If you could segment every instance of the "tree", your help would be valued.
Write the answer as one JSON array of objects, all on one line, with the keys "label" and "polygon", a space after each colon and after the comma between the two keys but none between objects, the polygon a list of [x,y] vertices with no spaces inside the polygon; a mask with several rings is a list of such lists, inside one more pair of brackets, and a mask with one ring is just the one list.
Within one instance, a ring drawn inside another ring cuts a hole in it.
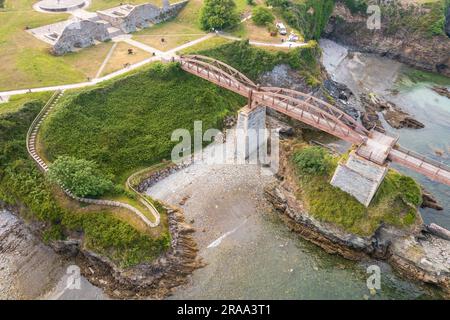
[{"label": "tree", "polygon": [[271,11],[267,8],[262,6],[258,6],[253,9],[252,14],[252,18],[253,22],[257,25],[263,26],[273,22],[275,18]]},{"label": "tree", "polygon": [[94,196],[99,196],[108,191],[112,190],[113,186],[112,180],[103,175],[95,162],[68,156],[61,156],[56,159],[49,169],[48,176],[50,181],[58,184],[64,188],[68,189],[75,195],[79,197]]},{"label": "tree", "polygon": [[236,5],[233,0],[206,0],[200,14],[200,21],[202,29],[208,31],[214,29],[223,29],[232,28],[236,26],[239,22],[239,16],[236,10]]}]

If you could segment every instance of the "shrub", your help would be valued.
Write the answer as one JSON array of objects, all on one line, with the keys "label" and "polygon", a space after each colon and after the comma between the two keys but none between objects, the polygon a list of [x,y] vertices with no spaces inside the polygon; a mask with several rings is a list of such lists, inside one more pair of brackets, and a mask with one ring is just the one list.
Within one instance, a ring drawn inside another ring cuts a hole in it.
[{"label": "shrub", "polygon": [[368,6],[366,0],[344,0],[345,5],[347,6],[352,13],[366,13]]},{"label": "shrub", "polygon": [[139,232],[130,226],[106,213],[86,214],[78,223],[84,231],[85,235],[85,243],[87,247],[95,249],[100,253],[110,257],[114,260],[119,262],[122,267],[128,267],[144,261],[151,261],[157,257],[161,252],[169,248],[170,244],[170,234],[166,232],[157,237],[153,238]]},{"label": "shrub", "polygon": [[212,29],[221,29],[234,28],[239,22],[239,16],[236,10],[236,5],[233,0],[206,0],[200,14],[200,20],[201,28],[206,31],[210,31]]},{"label": "shrub", "polygon": [[276,36],[278,32],[278,30],[276,26],[272,23],[267,23],[266,26],[268,31],[271,35]]},{"label": "shrub", "polygon": [[[139,232],[126,222],[115,217],[109,212],[86,212],[86,207],[81,214],[72,207],[70,209],[62,206],[57,197],[52,194],[54,190],[46,178],[37,168],[34,162],[28,158],[25,139],[27,131],[31,123],[45,103],[39,99],[27,103],[16,112],[0,115],[0,200],[9,205],[16,206],[20,209],[20,214],[28,219],[41,221],[43,226],[42,238],[45,242],[57,239],[64,239],[67,231],[83,232],[86,245],[89,249],[106,256],[110,258],[120,265],[126,267],[146,261],[151,261],[162,251],[168,248],[170,244],[170,237],[163,217],[160,234],[152,236]],[[157,205],[157,208],[164,218],[164,208]]]},{"label": "shrub", "polygon": [[310,41],[307,45],[284,52],[280,51],[275,53],[262,49],[251,46],[248,41],[235,41],[235,42],[217,47],[212,49],[195,52],[202,55],[209,56],[222,61],[234,67],[253,80],[257,80],[259,76],[265,72],[270,71],[277,65],[282,64],[288,64],[293,68],[298,70],[301,75],[305,77],[308,82],[316,84],[321,82],[318,80],[321,76],[320,66],[318,63],[320,55],[320,49],[316,41]]},{"label": "shrub", "polygon": [[246,2],[247,4],[252,6],[256,4],[255,3],[254,0],[246,0]]},{"label": "shrub", "polygon": [[267,8],[262,6],[256,6],[252,11],[252,20],[256,25],[263,26],[274,22],[275,18],[271,11]]},{"label": "shrub", "polygon": [[111,180],[101,174],[96,163],[95,162],[68,156],[62,156],[57,158],[55,162],[49,167],[48,177],[50,181],[57,183],[61,186],[68,189],[76,195],[80,197],[91,196],[100,196],[106,192],[112,190],[113,186]]},{"label": "shrub", "polygon": [[294,155],[294,161],[302,173],[303,172],[309,174],[323,174],[327,173],[330,167],[329,155],[327,151],[320,147],[306,147],[301,150]]}]

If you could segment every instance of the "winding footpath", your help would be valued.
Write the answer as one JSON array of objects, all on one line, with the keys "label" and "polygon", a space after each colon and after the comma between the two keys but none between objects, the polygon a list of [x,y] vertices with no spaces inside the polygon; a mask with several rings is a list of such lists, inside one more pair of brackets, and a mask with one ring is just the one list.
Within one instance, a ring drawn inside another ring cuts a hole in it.
[{"label": "winding footpath", "polygon": [[[127,187],[137,195],[140,201],[154,217],[154,222],[147,218],[141,211],[129,204],[117,201],[96,199],[78,197],[71,193],[68,189],[62,188],[66,195],[75,200],[85,203],[106,206],[119,207],[127,209],[131,211],[141,219],[147,226],[154,227],[158,226],[160,222],[160,215],[158,211],[148,199],[134,189],[127,179]],[[41,171],[47,173],[49,169],[48,165],[39,155],[36,148],[36,142],[38,133],[41,125],[46,118],[54,108],[63,94],[63,90],[57,90],[52,96],[33,121],[27,133],[26,144],[27,150],[30,156],[36,163]]]}]

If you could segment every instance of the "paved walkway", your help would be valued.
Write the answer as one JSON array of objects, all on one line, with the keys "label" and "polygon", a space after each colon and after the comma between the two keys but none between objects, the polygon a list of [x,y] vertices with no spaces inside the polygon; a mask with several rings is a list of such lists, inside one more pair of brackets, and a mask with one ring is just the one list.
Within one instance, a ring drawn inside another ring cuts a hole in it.
[{"label": "paved walkway", "polygon": [[95,77],[95,79],[99,78],[103,71],[106,65],[110,59],[114,51],[118,44],[116,41],[111,48],[102,64],[99,69]]},{"label": "paved walkway", "polygon": [[[307,43],[303,42],[294,42],[286,41],[282,43],[278,43],[262,42],[249,40],[250,45],[261,46],[267,46],[281,48],[294,48],[301,47],[307,45]],[[222,33],[219,33],[218,36],[231,40],[236,41],[240,41],[243,39],[233,36]]]},{"label": "paved walkway", "polygon": [[[219,33],[218,34],[210,33],[202,37],[191,41],[168,51],[164,52],[135,40],[128,37],[118,37],[113,40],[116,41],[122,41],[139,48],[147,52],[153,53],[153,51],[156,55],[102,77],[97,77],[90,81],[71,84],[51,86],[46,87],[23,89],[1,92],[0,91],[0,96],[11,96],[29,93],[76,89],[92,86],[102,82],[124,74],[128,72],[139,68],[149,63],[163,59],[167,60],[173,57],[176,57],[176,52],[192,46],[207,40],[215,36],[219,36],[230,40],[239,41],[243,39],[232,36]],[[268,46],[282,48],[295,48],[307,45],[304,43],[285,42],[281,44],[269,43],[253,41],[250,41],[250,44],[258,46]]]},{"label": "paved walkway", "polygon": [[163,52],[157,49],[147,45],[141,42],[134,40],[130,38],[126,38],[122,40],[122,41],[149,53],[157,55],[162,55],[163,53]]}]

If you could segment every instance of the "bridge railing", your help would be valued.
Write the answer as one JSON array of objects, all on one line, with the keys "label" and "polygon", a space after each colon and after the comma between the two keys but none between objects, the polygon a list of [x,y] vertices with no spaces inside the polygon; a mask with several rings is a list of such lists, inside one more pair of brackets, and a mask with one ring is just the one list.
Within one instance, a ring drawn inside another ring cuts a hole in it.
[{"label": "bridge railing", "polygon": [[309,94],[290,89],[281,88],[277,87],[262,87],[261,90],[268,91],[283,94],[305,102],[316,107],[333,116],[361,134],[366,136],[370,133],[363,125],[346,113],[338,108],[328,103]]},{"label": "bridge railing", "polygon": [[450,173],[450,167],[443,163],[424,156],[418,153],[405,148],[398,145],[397,145],[393,148],[407,155],[408,156],[415,158],[423,162],[431,165],[434,166],[439,169],[446,171]]},{"label": "bridge railing", "polygon": [[259,91],[253,93],[254,99],[261,103],[281,112],[290,112],[291,115],[308,124],[353,143],[362,143],[365,139],[363,135],[359,134],[355,130],[344,123],[336,116],[306,101],[298,99],[288,95],[267,91]]},{"label": "bridge railing", "polygon": [[182,55],[179,60],[185,60],[193,62],[203,62],[204,64],[211,65],[224,72],[234,78],[238,81],[251,87],[256,87],[256,84],[241,72],[227,64],[221,61],[207,56],[199,55]]}]

